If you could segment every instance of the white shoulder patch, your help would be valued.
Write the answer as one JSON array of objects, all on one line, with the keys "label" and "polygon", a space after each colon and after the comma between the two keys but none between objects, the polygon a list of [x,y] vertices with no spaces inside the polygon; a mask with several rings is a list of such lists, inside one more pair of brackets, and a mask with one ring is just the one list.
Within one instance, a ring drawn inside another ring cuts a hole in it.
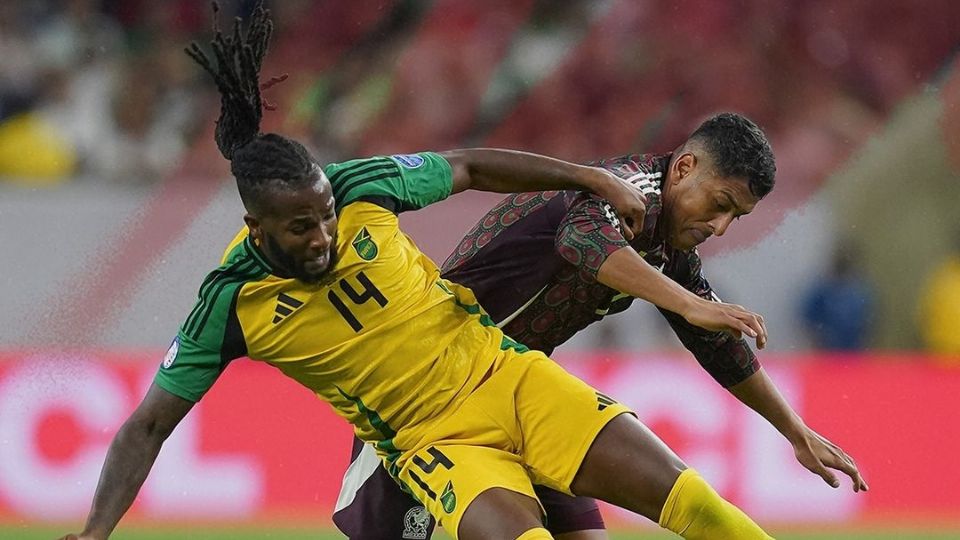
[{"label": "white shoulder patch", "polygon": [[175,361],[179,351],[179,337],[176,337],[171,344],[164,358],[162,363],[162,367],[166,369],[171,367]]},{"label": "white shoulder patch", "polygon": [[392,159],[402,166],[408,169],[415,169],[421,167],[425,161],[422,156],[415,154],[399,154],[391,156]]}]

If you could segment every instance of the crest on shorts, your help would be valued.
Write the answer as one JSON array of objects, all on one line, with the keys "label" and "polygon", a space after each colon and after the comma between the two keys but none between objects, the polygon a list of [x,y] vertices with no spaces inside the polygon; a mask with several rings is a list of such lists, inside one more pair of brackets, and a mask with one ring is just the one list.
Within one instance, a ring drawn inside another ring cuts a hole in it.
[{"label": "crest on shorts", "polygon": [[178,354],[179,350],[179,335],[172,342],[163,360],[162,365],[163,368],[170,368],[173,364]]},{"label": "crest on shorts", "polygon": [[352,242],[353,246],[360,258],[366,261],[372,261],[378,255],[378,248],[371,236],[366,227],[363,227],[358,233]]},{"label": "crest on shorts", "polygon": [[456,508],[457,501],[453,486],[452,481],[448,481],[440,497],[441,504],[445,512],[452,513]]},{"label": "crest on shorts", "polygon": [[404,516],[404,529],[402,535],[403,540],[426,540],[428,529],[430,522],[430,516],[424,506],[414,506],[407,511]]}]

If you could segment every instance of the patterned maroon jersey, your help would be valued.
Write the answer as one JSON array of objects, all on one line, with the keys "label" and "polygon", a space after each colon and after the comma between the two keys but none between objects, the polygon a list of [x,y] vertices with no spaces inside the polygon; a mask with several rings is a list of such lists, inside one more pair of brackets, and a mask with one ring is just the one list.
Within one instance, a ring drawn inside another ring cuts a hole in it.
[{"label": "patterned maroon jersey", "polygon": [[[508,196],[474,226],[444,263],[442,269],[445,278],[470,287],[489,314],[510,336],[529,347],[548,353],[587,326],[607,315],[625,310],[634,299],[598,282],[596,278],[599,268],[610,254],[629,245],[654,267],[699,296],[716,301],[716,296],[701,272],[701,262],[696,250],[684,252],[672,248],[659,238],[657,224],[662,208],[661,189],[671,154],[658,155],[630,155],[594,163],[624,178],[629,178],[647,197],[647,211],[642,233],[629,244],[621,234],[619,218],[608,202],[592,194],[574,191],[522,193]],[[721,385],[730,386],[745,379],[760,367],[757,359],[745,341],[721,332],[710,332],[689,324],[680,315],[660,310],[685,346]]]}]

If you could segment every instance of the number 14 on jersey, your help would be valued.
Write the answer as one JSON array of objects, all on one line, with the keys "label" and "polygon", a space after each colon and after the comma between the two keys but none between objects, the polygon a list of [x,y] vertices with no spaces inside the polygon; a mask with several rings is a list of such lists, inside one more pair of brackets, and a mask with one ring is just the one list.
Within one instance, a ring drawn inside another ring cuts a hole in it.
[{"label": "number 14 on jersey", "polygon": [[[372,299],[383,309],[389,301],[362,271],[356,275],[356,280],[359,286],[359,290],[345,278],[338,281],[339,288],[349,301],[355,306],[362,305]],[[343,318],[355,332],[360,332],[364,327],[337,292],[334,286],[328,293],[327,297]]]}]

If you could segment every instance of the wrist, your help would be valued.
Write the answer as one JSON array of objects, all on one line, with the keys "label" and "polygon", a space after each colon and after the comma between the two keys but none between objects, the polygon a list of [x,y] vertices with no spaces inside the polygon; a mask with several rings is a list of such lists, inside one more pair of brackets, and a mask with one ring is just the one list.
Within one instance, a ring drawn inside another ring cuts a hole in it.
[{"label": "wrist", "polygon": [[703,303],[708,301],[692,294],[687,295],[680,295],[680,302],[679,309],[675,312],[683,317],[686,321],[693,323],[690,319],[695,310]]},{"label": "wrist", "polygon": [[583,190],[591,192],[605,199],[607,199],[611,191],[611,183],[612,177],[605,170],[591,166],[578,166],[577,174],[578,178],[578,182]]},{"label": "wrist", "polygon": [[804,441],[807,436],[808,428],[798,416],[794,415],[779,430],[784,437],[794,446],[796,446]]}]

